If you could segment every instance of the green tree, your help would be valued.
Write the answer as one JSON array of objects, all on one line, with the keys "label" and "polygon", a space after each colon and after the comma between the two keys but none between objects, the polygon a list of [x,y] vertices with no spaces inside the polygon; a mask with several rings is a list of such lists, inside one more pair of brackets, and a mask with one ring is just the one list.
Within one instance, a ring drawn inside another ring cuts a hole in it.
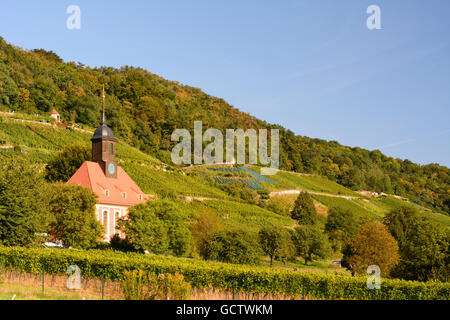
[{"label": "green tree", "polygon": [[101,241],[103,236],[103,229],[100,223],[96,218],[95,212],[96,196],[90,189],[80,186],[73,185],[55,184],[52,188],[52,193],[48,208],[50,210],[52,219],[49,225],[49,233],[53,239],[62,240],[65,246],[71,246],[81,248],[86,248],[93,247]]},{"label": "green tree", "polygon": [[118,224],[122,229],[125,232],[127,240],[135,250],[142,252],[146,251],[159,254],[166,253],[169,245],[169,240],[167,228],[164,224],[164,222],[158,219],[151,207],[147,206],[144,204],[140,204],[130,208],[128,214],[127,219],[121,219]]},{"label": "green tree", "polygon": [[45,232],[48,221],[48,215],[46,204],[48,199],[47,192],[48,187],[39,171],[38,167],[30,164],[18,154],[12,159],[2,159],[0,166],[0,243],[9,246],[32,246],[37,244],[39,240],[38,234]]},{"label": "green tree", "polygon": [[191,230],[192,234],[195,244],[196,254],[200,254],[200,249],[203,245],[213,234],[222,229],[222,223],[220,219],[215,212],[209,211],[202,211],[194,214],[194,220],[191,226]]},{"label": "green tree", "polygon": [[168,249],[170,252],[178,256],[187,256],[192,252],[193,246],[193,241],[192,234],[189,228],[188,218],[186,214],[183,213],[181,208],[177,204],[176,202],[168,200],[162,200],[160,201],[149,201],[146,205],[156,216],[161,221],[162,221],[167,230],[168,240],[169,240]]},{"label": "green tree", "polygon": [[449,253],[450,237],[450,232],[446,229],[434,223],[428,221],[414,208],[405,206],[395,209],[386,215],[384,221],[393,236],[399,243],[400,262],[392,271],[393,276],[409,280],[417,280],[421,281],[438,280],[446,282],[450,280],[450,257]]},{"label": "green tree", "polygon": [[238,264],[249,264],[254,265],[259,263],[261,252],[256,236],[250,232],[242,229],[236,229],[234,230],[220,231],[216,233],[203,244],[200,252],[203,258],[209,260],[215,260]]},{"label": "green tree", "polygon": [[358,227],[358,223],[355,216],[351,210],[335,207],[330,209],[325,226],[325,231],[328,233],[330,241],[334,250],[336,251],[340,251],[346,243],[347,243],[356,235]]},{"label": "green tree", "polygon": [[294,207],[291,213],[291,217],[296,220],[303,225],[314,225],[318,223],[318,218],[316,210],[312,199],[308,192],[301,192],[294,203]]},{"label": "green tree", "polygon": [[48,163],[46,167],[46,172],[45,176],[48,181],[53,182],[60,181],[65,182],[69,180],[85,161],[91,161],[92,158],[91,149],[90,147],[78,145],[72,145],[66,147],[51,158]]},{"label": "green tree", "polygon": [[127,218],[119,222],[125,233],[128,240],[136,250],[141,251],[147,250],[156,253],[171,253],[178,256],[191,254],[193,246],[193,240],[186,216],[182,212],[175,202],[168,200],[160,200],[156,201],[150,201],[144,204],[140,204],[131,208]]},{"label": "green tree", "polygon": [[342,265],[351,271],[352,275],[365,273],[369,265],[378,265],[383,275],[389,275],[390,271],[399,261],[398,246],[397,242],[382,223],[375,221],[370,221],[359,226],[358,232],[354,239],[345,247],[343,254]]},{"label": "green tree", "polygon": [[290,235],[283,227],[279,226],[272,225],[262,228],[259,232],[259,241],[262,249],[265,254],[269,255],[270,259],[270,266],[273,267],[273,263],[274,259],[277,254],[282,254],[283,250],[288,250],[284,248],[288,247],[288,243]]},{"label": "green tree", "polygon": [[318,258],[323,259],[327,258],[331,253],[331,247],[328,240],[327,236],[319,228],[315,226],[305,225],[297,226],[292,236],[292,239],[297,251],[297,254],[304,259],[305,265],[310,262]]}]

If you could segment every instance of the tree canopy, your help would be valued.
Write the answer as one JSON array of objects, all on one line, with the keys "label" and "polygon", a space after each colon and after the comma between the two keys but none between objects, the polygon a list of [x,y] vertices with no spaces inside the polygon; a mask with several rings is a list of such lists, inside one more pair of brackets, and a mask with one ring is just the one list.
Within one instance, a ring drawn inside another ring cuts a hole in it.
[{"label": "tree canopy", "polygon": [[51,195],[48,208],[51,214],[51,219],[49,225],[49,233],[54,240],[61,240],[66,247],[71,246],[81,248],[86,248],[93,247],[103,239],[103,228],[96,218],[95,210],[96,196],[91,190],[81,186],[73,185],[56,184],[52,186]]},{"label": "tree canopy", "polygon": [[48,199],[48,186],[45,182],[37,166],[30,166],[19,154],[13,159],[7,160],[0,162],[0,243],[4,245],[13,246],[30,246],[37,245],[40,238],[38,234],[45,233],[49,219],[49,215],[46,206]]},{"label": "tree canopy", "polygon": [[301,192],[298,196],[294,204],[294,207],[291,213],[291,217],[296,220],[303,225],[316,225],[318,222],[318,216],[312,199],[308,192]]},{"label": "tree canopy", "polygon": [[380,268],[382,276],[389,276],[391,270],[399,261],[398,246],[397,242],[392,236],[384,225],[377,221],[372,221],[360,225],[358,232],[354,239],[348,244],[344,250],[344,255],[342,261],[342,265],[348,269],[354,274],[365,274],[369,265],[376,265]]}]

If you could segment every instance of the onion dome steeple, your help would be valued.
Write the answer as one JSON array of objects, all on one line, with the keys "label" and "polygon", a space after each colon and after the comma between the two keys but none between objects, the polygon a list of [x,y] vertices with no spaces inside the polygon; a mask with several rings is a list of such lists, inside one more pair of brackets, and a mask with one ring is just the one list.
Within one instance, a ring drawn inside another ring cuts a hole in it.
[{"label": "onion dome steeple", "polygon": [[92,144],[92,160],[98,163],[104,172],[106,177],[111,178],[117,178],[117,173],[115,159],[115,143],[117,140],[114,136],[113,131],[106,125],[105,110],[105,94],[103,86],[102,95],[102,120],[99,127],[95,131],[93,137],[91,138]]}]

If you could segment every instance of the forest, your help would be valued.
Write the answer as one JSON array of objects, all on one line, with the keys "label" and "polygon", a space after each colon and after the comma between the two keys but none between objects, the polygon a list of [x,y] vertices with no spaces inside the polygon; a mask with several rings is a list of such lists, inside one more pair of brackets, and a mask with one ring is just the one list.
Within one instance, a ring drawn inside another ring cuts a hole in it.
[{"label": "forest", "polygon": [[175,128],[185,128],[192,131],[194,121],[201,120],[205,128],[213,127],[224,131],[228,128],[257,129],[263,128],[280,130],[280,169],[306,173],[318,174],[354,190],[372,190],[407,197],[416,203],[436,211],[448,214],[450,206],[449,169],[438,164],[418,165],[407,159],[396,159],[386,156],[378,150],[369,151],[361,148],[344,146],[335,141],[327,141],[299,135],[278,125],[261,120],[239,110],[222,99],[208,95],[199,89],[173,81],[169,81],[141,68],[124,66],[119,69],[108,67],[91,68],[79,62],[65,62],[55,53],[41,49],[25,50],[9,44],[0,36],[0,111],[18,111],[29,114],[48,115],[54,107],[65,122],[78,124],[85,127],[97,127],[100,120],[102,84],[105,88],[108,124],[119,139],[165,162],[170,164],[170,151],[174,144],[169,139]]}]

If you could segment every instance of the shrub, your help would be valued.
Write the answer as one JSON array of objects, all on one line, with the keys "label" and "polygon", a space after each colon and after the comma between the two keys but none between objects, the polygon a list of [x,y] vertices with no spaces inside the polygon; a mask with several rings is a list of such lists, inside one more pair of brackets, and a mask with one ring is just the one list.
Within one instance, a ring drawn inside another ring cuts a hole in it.
[{"label": "shrub", "polygon": [[191,287],[190,284],[185,281],[183,275],[178,273],[172,274],[160,274],[157,276],[141,270],[134,270],[132,271],[124,270],[124,278],[122,282],[123,293],[125,300],[152,300],[159,299],[182,300],[189,299]]}]

